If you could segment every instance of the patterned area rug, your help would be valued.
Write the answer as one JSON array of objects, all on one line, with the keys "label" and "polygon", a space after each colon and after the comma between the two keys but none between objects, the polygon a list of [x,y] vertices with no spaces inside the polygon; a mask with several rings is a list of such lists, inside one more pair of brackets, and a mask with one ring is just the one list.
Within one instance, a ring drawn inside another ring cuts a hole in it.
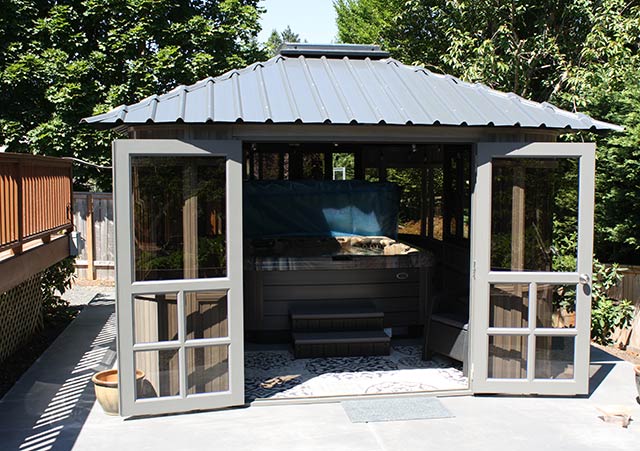
[{"label": "patterned area rug", "polygon": [[245,395],[247,403],[259,398],[289,398],[370,394],[463,389],[467,388],[467,378],[463,376],[460,365],[443,357],[435,356],[433,360],[425,361],[421,360],[422,348],[416,345],[392,345],[390,356],[295,359],[289,350],[245,351]]}]

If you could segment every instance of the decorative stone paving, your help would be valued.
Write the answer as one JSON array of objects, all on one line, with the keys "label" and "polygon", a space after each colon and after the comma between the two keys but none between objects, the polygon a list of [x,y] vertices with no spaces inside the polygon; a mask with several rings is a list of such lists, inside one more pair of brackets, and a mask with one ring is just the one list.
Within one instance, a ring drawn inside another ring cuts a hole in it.
[{"label": "decorative stone paving", "polygon": [[292,353],[287,350],[245,351],[245,395],[247,403],[259,398],[285,398],[354,395],[377,393],[400,393],[422,391],[467,389],[467,378],[463,376],[460,364],[436,355],[433,360],[425,361],[421,360],[422,348],[418,345],[408,345],[392,344],[390,356],[316,358],[306,359],[294,359]]}]

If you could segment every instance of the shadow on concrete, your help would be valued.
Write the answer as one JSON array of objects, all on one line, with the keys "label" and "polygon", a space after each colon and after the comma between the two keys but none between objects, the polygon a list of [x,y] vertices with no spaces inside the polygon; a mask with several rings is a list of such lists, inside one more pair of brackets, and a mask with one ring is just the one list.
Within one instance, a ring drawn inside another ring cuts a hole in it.
[{"label": "shadow on concrete", "polygon": [[591,397],[597,389],[613,369],[616,363],[623,360],[594,346],[591,346],[590,351],[590,369],[589,390],[588,397]]},{"label": "shadow on concrete", "polygon": [[95,399],[91,378],[94,373],[112,367],[116,358],[116,327],[113,298],[98,294],[10,390],[0,402],[0,449],[17,449],[25,451],[71,450],[93,406]]},{"label": "shadow on concrete", "polygon": [[[623,360],[600,349],[594,346],[590,346],[590,366],[589,391],[587,395],[581,395],[578,397],[591,397],[600,386],[615,367],[617,362],[622,362]],[[557,395],[512,395],[490,394],[477,394],[474,396],[480,396],[484,397],[495,396],[511,398],[531,397],[534,396],[537,398],[557,398]]]}]

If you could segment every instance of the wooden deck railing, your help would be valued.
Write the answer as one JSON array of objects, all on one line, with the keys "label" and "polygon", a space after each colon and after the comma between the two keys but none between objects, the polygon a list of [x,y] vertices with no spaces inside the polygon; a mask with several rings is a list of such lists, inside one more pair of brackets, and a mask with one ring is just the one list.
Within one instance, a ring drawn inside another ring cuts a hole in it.
[{"label": "wooden deck railing", "polygon": [[14,255],[21,254],[24,244],[41,238],[45,242],[50,239],[51,235],[63,230],[73,229],[71,205],[72,191],[72,162],[63,159],[26,154],[0,153],[0,252],[9,251]]}]

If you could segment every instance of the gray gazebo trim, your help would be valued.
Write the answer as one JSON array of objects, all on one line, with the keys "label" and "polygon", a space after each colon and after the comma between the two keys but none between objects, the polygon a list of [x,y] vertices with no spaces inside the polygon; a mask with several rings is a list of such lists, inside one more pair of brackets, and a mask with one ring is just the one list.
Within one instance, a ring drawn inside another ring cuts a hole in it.
[{"label": "gray gazebo trim", "polygon": [[[560,134],[581,131],[623,130],[618,126],[556,108],[551,104],[531,102],[513,94],[501,93],[479,84],[469,84],[450,76],[433,73],[386,58],[378,48],[337,46],[321,48],[300,45],[300,49],[289,49],[271,60],[175,89],[163,95],[150,97],[133,105],[123,105],[107,113],[82,120],[97,128],[111,128],[128,134],[139,153],[153,155],[161,143],[170,155],[185,156],[185,146],[215,148],[225,141],[232,141],[251,159],[255,149],[275,147],[273,143],[303,148],[320,144],[325,157],[344,149],[360,157],[376,145],[400,144],[416,151],[420,144],[467,145],[471,183],[478,182],[471,194],[470,256],[465,247],[442,241],[440,253],[453,265],[461,266],[456,277],[469,281],[472,336],[466,354],[470,364],[471,392],[578,394],[586,390],[589,309],[587,290],[579,296],[580,311],[575,330],[512,327],[492,328],[488,325],[489,284],[500,282],[526,283],[535,304],[537,284],[577,283],[590,278],[591,219],[593,212],[593,163],[595,152],[593,144],[555,143]],[[491,158],[578,158],[580,187],[580,262],[574,273],[512,271],[495,275],[490,271],[487,226],[491,209]],[[527,348],[528,377],[486,384],[487,336],[527,335],[530,346],[538,336],[575,336],[574,365],[578,366],[574,379],[535,381],[535,346]],[[130,294],[140,290],[147,292],[164,291],[175,283],[178,291],[206,289],[209,280],[149,281],[141,285],[121,277],[120,311],[130,309]],[[145,414],[194,408],[189,402],[162,403],[143,399]],[[240,169],[234,169],[236,183],[226,186],[233,193],[236,206],[242,204]],[[118,178],[127,177],[126,152],[115,149]],[[124,209],[131,213],[129,186],[120,187],[118,214]],[[132,402],[133,367],[121,366],[129,379],[128,402]],[[130,260],[131,239],[128,235],[118,257]],[[239,270],[232,280],[217,280],[234,284],[236,295],[242,291]],[[226,207],[236,224],[241,224],[242,209]],[[240,403],[238,383],[232,391],[228,405]],[[237,332],[245,317],[236,310],[233,314]],[[131,328],[130,316],[120,317],[120,328]],[[132,363],[133,344],[120,355]],[[170,345],[154,342],[143,348],[159,349]],[[130,227],[119,227],[120,234],[131,234]],[[242,346],[242,336],[237,336],[236,351]],[[426,169],[426,157],[418,165]],[[527,313],[535,318],[535,306]],[[186,368],[183,363],[180,373],[184,378]],[[203,401],[202,408],[215,405]],[[236,164],[245,157],[238,154]],[[236,249],[233,259],[242,254]],[[384,164],[377,167],[383,175]]]}]

